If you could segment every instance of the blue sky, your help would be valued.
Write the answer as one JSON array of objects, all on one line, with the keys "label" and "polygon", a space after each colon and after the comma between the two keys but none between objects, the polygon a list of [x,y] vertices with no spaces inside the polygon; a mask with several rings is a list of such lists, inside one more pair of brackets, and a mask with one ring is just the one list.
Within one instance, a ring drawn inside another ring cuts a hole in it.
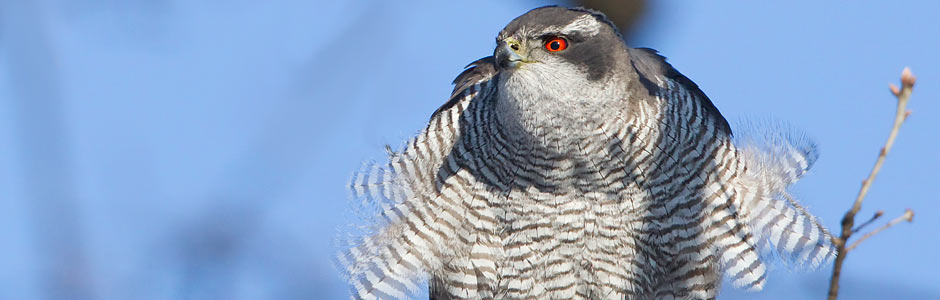
[{"label": "blue sky", "polygon": [[[381,159],[384,144],[396,147],[423,127],[432,111],[447,99],[453,79],[467,63],[492,53],[496,33],[511,19],[545,2],[507,1],[442,2],[226,1],[10,1],[0,1],[0,238],[0,299],[37,299],[49,295],[45,276],[79,252],[82,262],[70,273],[94,299],[272,299],[345,298],[346,291],[329,262],[337,226],[348,222],[345,180],[364,160]],[[881,208],[889,219],[912,207],[917,213],[914,224],[902,224],[865,242],[847,258],[843,290],[843,299],[940,298],[938,249],[940,160],[936,155],[940,142],[940,38],[940,3],[933,1],[857,1],[852,4],[801,0],[775,4],[746,1],[655,1],[631,45],[659,49],[678,69],[698,84],[728,119],[781,119],[816,140],[822,155],[811,175],[795,187],[795,195],[831,228],[837,228],[887,135],[895,106],[886,84],[896,83],[903,66],[910,66],[919,79],[909,107],[913,112],[866,201],[860,219]],[[753,295],[727,288],[724,299],[771,299],[822,298],[830,271],[792,272],[779,265],[763,293]]]}]

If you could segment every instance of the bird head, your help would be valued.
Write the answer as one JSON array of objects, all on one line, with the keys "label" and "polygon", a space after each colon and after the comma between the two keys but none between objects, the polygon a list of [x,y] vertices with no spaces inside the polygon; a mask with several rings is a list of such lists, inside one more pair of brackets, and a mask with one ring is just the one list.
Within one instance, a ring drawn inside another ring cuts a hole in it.
[{"label": "bird head", "polygon": [[[621,110],[613,106],[622,105],[625,95],[627,67],[629,63],[628,51],[617,30],[601,13],[588,10],[550,6],[534,9],[511,21],[498,35],[494,56],[496,60],[498,92],[499,119],[510,125],[515,124],[527,134],[542,136],[546,134],[572,137],[590,126],[604,114],[616,113]],[[546,130],[546,128],[560,128],[560,130]]]},{"label": "bird head", "polygon": [[603,78],[610,73],[616,64],[617,54],[623,52],[625,46],[615,26],[601,13],[584,9],[572,9],[554,6],[548,6],[534,9],[514,19],[497,36],[497,46],[494,52],[498,68],[505,73],[513,73],[520,70],[551,73],[576,73],[584,77],[595,81]]}]

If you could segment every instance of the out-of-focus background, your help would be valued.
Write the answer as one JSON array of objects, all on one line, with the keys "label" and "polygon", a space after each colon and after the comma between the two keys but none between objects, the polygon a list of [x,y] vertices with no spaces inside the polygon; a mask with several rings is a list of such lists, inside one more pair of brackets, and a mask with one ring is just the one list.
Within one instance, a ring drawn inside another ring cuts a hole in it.
[{"label": "out-of-focus background", "polygon": [[[0,0],[0,299],[346,299],[348,290],[330,264],[337,227],[348,221],[345,182],[362,161],[382,158],[385,143],[396,147],[422,128],[432,111],[448,98],[452,80],[467,63],[492,53],[495,35],[508,21],[546,1],[363,1]],[[659,0],[655,1],[584,1],[587,5],[604,8],[622,25],[630,45],[656,48],[705,91],[730,121],[746,118],[785,120],[817,140],[823,154],[812,174],[797,186],[795,194],[831,228],[837,228],[888,133],[895,103],[886,86],[896,82],[903,67],[910,66],[919,78],[910,106],[913,112],[858,218],[863,219],[881,208],[890,219],[909,207],[917,211],[914,224],[900,224],[863,244],[846,259],[841,299],[940,299],[940,198],[940,81],[940,1],[788,1],[784,2]],[[725,287],[723,299],[822,299],[831,268],[798,273],[778,264],[763,293],[751,294]]]}]

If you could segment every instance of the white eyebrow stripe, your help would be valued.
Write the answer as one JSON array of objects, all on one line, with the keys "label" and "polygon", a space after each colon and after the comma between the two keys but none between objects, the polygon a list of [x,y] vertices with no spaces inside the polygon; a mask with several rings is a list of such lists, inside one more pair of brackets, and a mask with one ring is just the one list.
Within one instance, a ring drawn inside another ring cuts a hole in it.
[{"label": "white eyebrow stripe", "polygon": [[574,32],[579,32],[591,36],[596,35],[600,30],[602,25],[600,21],[599,23],[594,16],[587,14],[580,17],[559,30],[563,34],[570,34]]}]

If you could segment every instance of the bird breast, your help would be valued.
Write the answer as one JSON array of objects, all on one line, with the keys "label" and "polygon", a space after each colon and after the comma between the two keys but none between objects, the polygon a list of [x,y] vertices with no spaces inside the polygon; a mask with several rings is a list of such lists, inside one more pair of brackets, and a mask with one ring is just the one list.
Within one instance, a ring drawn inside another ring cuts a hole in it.
[{"label": "bird breast", "polygon": [[623,84],[619,84],[616,78],[594,82],[587,79],[586,73],[575,71],[568,71],[564,68],[547,69],[542,63],[531,63],[512,71],[500,73],[494,110],[499,125],[513,136],[527,143],[536,143],[546,146],[569,145],[582,139],[597,137],[599,128],[622,121],[625,107]]}]

